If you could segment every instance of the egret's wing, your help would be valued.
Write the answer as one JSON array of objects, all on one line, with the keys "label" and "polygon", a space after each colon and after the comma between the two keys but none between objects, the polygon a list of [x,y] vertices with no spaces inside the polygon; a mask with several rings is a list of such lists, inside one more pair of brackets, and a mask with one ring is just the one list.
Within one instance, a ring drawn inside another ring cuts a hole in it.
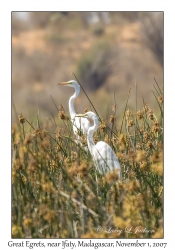
[{"label": "egret's wing", "polygon": [[94,150],[94,159],[99,170],[99,172],[103,173],[117,169],[120,170],[120,164],[117,157],[111,147],[106,143],[101,141],[96,144]]}]

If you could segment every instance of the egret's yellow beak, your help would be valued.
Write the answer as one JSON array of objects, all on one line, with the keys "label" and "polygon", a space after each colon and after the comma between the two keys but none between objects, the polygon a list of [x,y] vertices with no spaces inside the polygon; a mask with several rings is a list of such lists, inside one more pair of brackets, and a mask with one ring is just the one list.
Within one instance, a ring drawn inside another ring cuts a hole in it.
[{"label": "egret's yellow beak", "polygon": [[64,86],[72,83],[70,82],[62,82],[57,84],[60,85]]},{"label": "egret's yellow beak", "polygon": [[87,116],[86,112],[85,114],[78,114],[74,117],[87,117]]}]

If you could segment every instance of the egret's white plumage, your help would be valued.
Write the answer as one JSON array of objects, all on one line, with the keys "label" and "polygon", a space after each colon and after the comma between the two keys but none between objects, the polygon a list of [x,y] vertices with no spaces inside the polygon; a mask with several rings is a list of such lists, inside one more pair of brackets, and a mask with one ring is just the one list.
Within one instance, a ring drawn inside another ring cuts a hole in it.
[{"label": "egret's white plumage", "polygon": [[75,116],[80,117],[89,118],[93,120],[94,124],[93,126],[89,127],[87,134],[87,141],[89,150],[93,158],[95,164],[99,172],[99,173],[104,174],[107,172],[115,170],[118,170],[118,175],[120,180],[121,178],[121,169],[120,164],[117,158],[117,157],[112,149],[108,144],[103,141],[101,141],[96,144],[95,143],[93,139],[93,135],[94,133],[98,128],[98,118],[96,114],[90,111],[84,114],[79,114]]},{"label": "egret's white plumage", "polygon": [[70,97],[69,102],[69,110],[71,118],[71,121],[73,125],[73,131],[76,136],[76,137],[78,141],[80,140],[80,136],[78,134],[79,129],[85,136],[87,134],[89,127],[90,129],[91,124],[86,118],[76,117],[76,113],[74,107],[74,102],[77,96],[79,95],[80,91],[80,86],[76,81],[72,80],[71,80],[67,82],[62,82],[57,84],[59,85],[73,87],[75,90],[74,94]]}]

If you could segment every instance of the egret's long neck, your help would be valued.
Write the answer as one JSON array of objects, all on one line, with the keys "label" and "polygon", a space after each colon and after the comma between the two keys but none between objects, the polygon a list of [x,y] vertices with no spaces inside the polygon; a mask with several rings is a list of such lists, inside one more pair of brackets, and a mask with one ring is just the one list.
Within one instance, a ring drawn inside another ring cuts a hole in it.
[{"label": "egret's long neck", "polygon": [[79,94],[80,92],[80,88],[79,87],[75,87],[75,91],[73,95],[70,97],[69,102],[69,110],[71,118],[73,119],[76,114],[75,112],[74,105],[74,101]]},{"label": "egret's long neck", "polygon": [[96,117],[94,120],[94,125],[89,128],[87,135],[87,139],[88,147],[91,153],[95,145],[95,143],[93,139],[93,135],[96,130],[97,130],[98,126],[98,120]]}]

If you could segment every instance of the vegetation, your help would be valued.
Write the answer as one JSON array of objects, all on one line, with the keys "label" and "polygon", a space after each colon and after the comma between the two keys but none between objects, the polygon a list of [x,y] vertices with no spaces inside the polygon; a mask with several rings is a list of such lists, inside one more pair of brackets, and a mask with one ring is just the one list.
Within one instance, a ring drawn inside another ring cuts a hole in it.
[{"label": "vegetation", "polygon": [[164,61],[163,59],[164,41],[164,31],[162,27],[163,21],[163,15],[159,12],[155,14],[157,15],[149,15],[143,18],[143,19],[141,23],[141,30],[144,42],[145,42],[145,45],[149,47],[154,54],[161,65],[163,66]]},{"label": "vegetation", "polygon": [[[12,126],[12,238],[19,238],[163,238],[163,91],[156,82],[153,93],[159,109],[159,115],[155,113],[143,99],[143,108],[138,108],[137,101],[137,85],[135,85],[136,94],[134,112],[129,107],[129,93],[123,113],[123,117],[120,127],[116,118],[116,106],[115,97],[109,121],[100,119],[101,123],[94,137],[95,141],[103,140],[111,146],[118,156],[122,171],[122,182],[118,181],[114,171],[102,177],[96,170],[91,157],[83,148],[75,144],[72,129],[72,125],[62,106],[58,107],[58,116],[63,123],[63,127],[58,127],[54,118],[52,123],[42,123],[37,115],[37,127],[22,114],[18,115],[18,124]],[[82,137],[82,141],[86,146],[86,140]],[[55,131],[51,133],[54,125]]]},{"label": "vegetation", "polygon": [[[107,107],[112,105],[112,100],[114,90],[117,94],[117,100],[120,104],[117,108],[117,115],[122,113],[124,109],[126,90],[137,80],[139,86],[138,93],[141,96],[143,92],[147,101],[157,114],[157,105],[154,100],[154,96],[149,94],[152,87],[152,80],[155,76],[158,82],[163,82],[163,66],[159,59],[163,57],[163,12],[59,12],[12,12],[12,90],[13,100],[17,110],[23,113],[28,120],[32,120],[36,113],[37,108],[40,112],[40,121],[43,117],[50,116],[50,109],[56,117],[56,112],[54,113],[52,101],[49,96],[50,95],[67,109],[67,100],[71,93],[71,90],[64,91],[64,96],[62,90],[57,86],[57,82],[72,80],[71,72],[75,72],[81,82],[84,89],[90,93],[91,98],[101,117],[105,117]],[[80,101],[83,108],[88,107],[87,99],[80,94],[78,101]],[[133,92],[131,92],[130,99],[130,110],[135,106]],[[18,122],[13,111],[12,118],[13,122]],[[139,106],[143,105],[141,97],[138,101]],[[117,116],[118,124],[121,123],[121,117]],[[107,103],[103,109],[101,103]],[[101,99],[100,103],[96,95]],[[82,108],[78,112],[82,113]],[[22,15],[23,19],[18,17]]]},{"label": "vegetation", "polygon": [[99,42],[95,44],[91,51],[82,57],[81,58],[78,64],[77,69],[80,80],[86,88],[87,89],[92,90],[96,90],[102,86],[111,75],[112,73],[113,68],[109,62],[112,60],[112,56],[113,52],[110,48],[109,44],[108,43],[103,41],[104,42]]}]

